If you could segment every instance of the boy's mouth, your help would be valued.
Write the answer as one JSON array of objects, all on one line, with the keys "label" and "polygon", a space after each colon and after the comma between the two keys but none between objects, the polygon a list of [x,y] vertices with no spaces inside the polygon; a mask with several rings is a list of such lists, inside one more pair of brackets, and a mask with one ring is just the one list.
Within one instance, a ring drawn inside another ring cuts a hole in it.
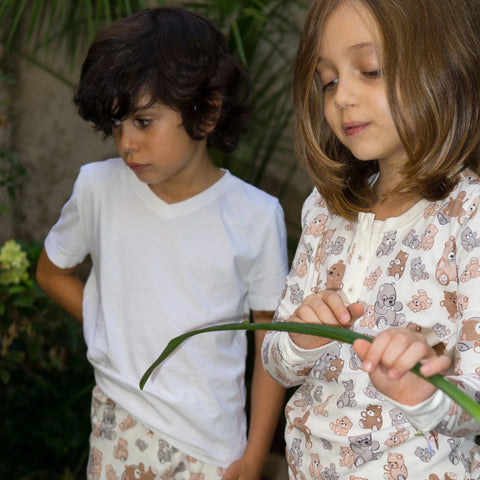
[{"label": "boy's mouth", "polygon": [[145,164],[129,163],[127,164],[129,168],[136,172],[142,170],[148,166]]}]

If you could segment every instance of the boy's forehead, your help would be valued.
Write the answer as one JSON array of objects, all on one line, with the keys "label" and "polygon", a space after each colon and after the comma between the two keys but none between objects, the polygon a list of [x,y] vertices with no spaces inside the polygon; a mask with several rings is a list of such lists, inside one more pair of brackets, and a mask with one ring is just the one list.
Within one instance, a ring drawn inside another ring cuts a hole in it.
[{"label": "boy's forehead", "polygon": [[154,100],[153,99],[151,95],[143,94],[138,97],[134,103],[134,108],[132,109],[136,112],[139,111],[142,111],[154,108],[159,102]]}]

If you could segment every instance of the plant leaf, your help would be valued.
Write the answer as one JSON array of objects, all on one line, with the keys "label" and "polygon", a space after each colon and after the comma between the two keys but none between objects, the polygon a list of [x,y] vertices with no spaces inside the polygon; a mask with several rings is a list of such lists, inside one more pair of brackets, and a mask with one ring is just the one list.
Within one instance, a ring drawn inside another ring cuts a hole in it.
[{"label": "plant leaf", "polygon": [[[278,322],[276,323],[251,323],[229,324],[218,325],[185,333],[172,339],[167,345],[155,362],[146,370],[139,383],[140,389],[143,389],[148,379],[156,368],[182,343],[187,339],[198,334],[217,331],[236,330],[266,330],[292,332],[319,336],[351,344],[357,339],[361,338],[371,342],[374,338],[338,327],[318,324],[307,324],[295,322]],[[420,364],[417,364],[411,371],[444,392],[465,410],[480,424],[480,406],[470,396],[440,375],[435,375],[427,378],[420,373]]]}]

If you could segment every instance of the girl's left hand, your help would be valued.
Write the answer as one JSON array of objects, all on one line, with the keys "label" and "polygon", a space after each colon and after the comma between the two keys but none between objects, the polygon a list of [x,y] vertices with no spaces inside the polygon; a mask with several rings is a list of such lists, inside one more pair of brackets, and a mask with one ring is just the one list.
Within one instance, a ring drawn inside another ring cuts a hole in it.
[{"label": "girl's left hand", "polygon": [[362,367],[370,376],[372,383],[381,393],[402,404],[412,406],[420,403],[428,399],[435,392],[436,388],[409,370],[418,363],[422,364],[420,371],[425,377],[445,373],[451,365],[451,359],[445,355],[438,355],[428,343],[423,335],[404,328],[391,328],[379,333],[372,343],[362,339],[356,340],[353,345],[356,352],[362,362]]}]

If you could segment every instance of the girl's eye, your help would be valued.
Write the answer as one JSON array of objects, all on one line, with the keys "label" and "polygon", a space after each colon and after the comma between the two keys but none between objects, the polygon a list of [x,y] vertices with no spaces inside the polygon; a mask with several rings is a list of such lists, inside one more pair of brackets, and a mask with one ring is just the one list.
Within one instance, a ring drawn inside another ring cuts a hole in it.
[{"label": "girl's eye", "polygon": [[322,86],[324,87],[322,88],[323,92],[331,90],[333,90],[336,86],[338,82],[338,79],[336,79],[329,82]]},{"label": "girl's eye", "polygon": [[381,76],[381,70],[377,69],[379,70],[369,71],[365,71],[361,73],[368,78],[373,79],[380,78]]},{"label": "girl's eye", "polygon": [[121,120],[117,119],[113,119],[112,122],[112,127],[114,128],[118,128],[121,124]]}]

